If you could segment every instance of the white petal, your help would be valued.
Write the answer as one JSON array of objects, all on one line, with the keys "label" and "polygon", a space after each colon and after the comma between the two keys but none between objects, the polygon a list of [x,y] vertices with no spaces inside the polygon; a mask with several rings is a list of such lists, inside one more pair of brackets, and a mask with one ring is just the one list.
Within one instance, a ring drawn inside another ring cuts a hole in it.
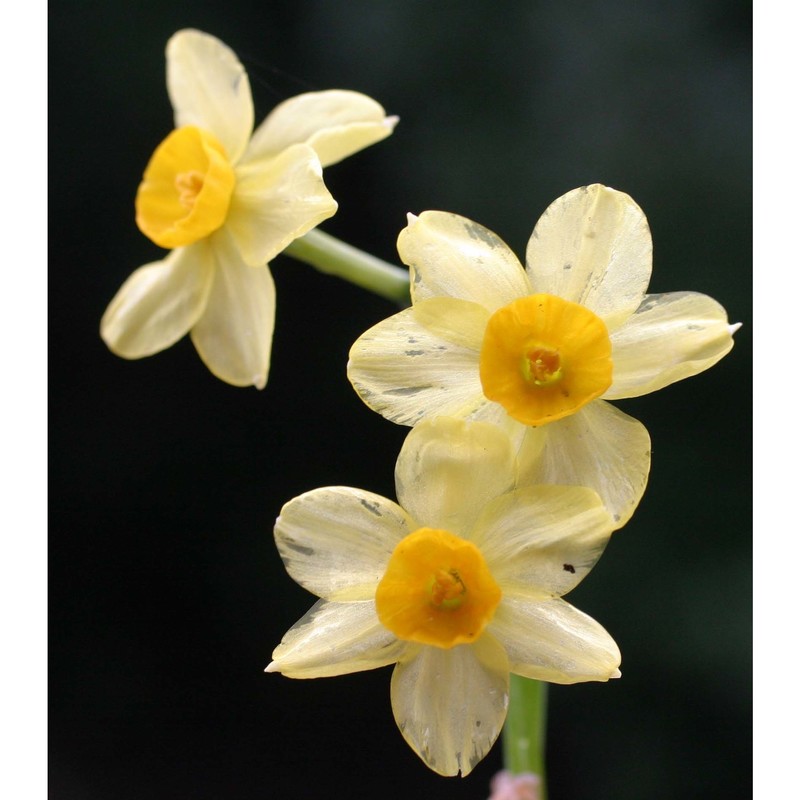
[{"label": "white petal", "polygon": [[528,678],[562,684],[590,681],[603,681],[620,676],[619,669],[621,655],[615,642],[601,625],[560,598],[538,601],[505,594],[488,629],[504,647],[508,656],[511,672]]},{"label": "white petal", "polygon": [[267,672],[279,672],[291,678],[310,678],[329,677],[378,668],[396,662],[408,645],[398,640],[379,622],[373,601],[334,603],[320,600],[284,636],[281,643],[273,652],[273,660],[267,667]]},{"label": "white petal", "polygon": [[398,121],[396,117],[387,117],[380,104],[363,94],[345,90],[330,90],[318,92],[305,93],[289,99],[276,106],[256,130],[252,137],[251,152],[256,157],[271,156],[296,143],[308,143],[317,153],[323,166],[331,165],[360,150],[389,136]]},{"label": "white petal", "polygon": [[406,741],[431,769],[442,775],[467,775],[488,752],[500,733],[507,711],[509,676],[507,659],[501,648],[490,636],[483,635],[475,644],[458,646],[448,650],[423,646],[412,657],[412,650],[395,667],[391,684],[392,705],[395,719]]},{"label": "white petal", "polygon": [[458,215],[439,211],[425,211],[418,218],[410,214],[408,226],[400,232],[397,245],[401,260],[411,268],[411,292],[414,302],[432,297],[445,296],[477,303],[492,312],[518,298],[531,293],[530,285],[520,262],[506,244],[495,234],[479,224]]},{"label": "white petal", "polygon": [[201,358],[213,374],[224,381],[237,386],[255,385],[258,389],[265,387],[269,369],[275,310],[275,286],[268,266],[250,267],[245,264],[227,232],[223,229],[211,238],[216,265],[213,283],[205,312],[191,331],[191,338]]},{"label": "white petal", "polygon": [[468,534],[486,504],[513,487],[516,479],[515,452],[509,439],[498,427],[487,423],[469,422],[446,417],[421,421],[408,435],[400,451],[395,470],[395,476],[398,501],[419,525],[444,529],[462,536]]},{"label": "white petal", "polygon": [[487,506],[475,530],[469,538],[479,547],[495,580],[504,592],[512,591],[541,598],[563,595],[572,590],[588,573],[600,557],[615,526],[598,495],[590,489],[583,487],[541,485],[514,491],[495,500]]},{"label": "white petal", "polygon": [[362,400],[371,408],[397,424],[413,425],[426,416],[476,417],[490,403],[484,398],[478,371],[479,347],[476,331],[480,321],[486,315],[478,305],[439,297],[426,303],[439,304],[447,314],[448,324],[430,328],[430,315],[423,304],[402,311],[378,323],[359,337],[350,350],[348,366],[348,377]]},{"label": "white petal", "polygon": [[212,133],[223,146],[231,163],[235,163],[244,151],[253,128],[254,116],[251,93],[247,74],[233,51],[215,37],[197,30],[185,29],[173,35],[167,45],[167,85],[175,116],[175,128],[193,125]]},{"label": "white petal", "polygon": [[647,221],[642,211],[628,195],[598,184],[572,190],[552,203],[537,222],[527,248],[527,269],[534,292],[552,294],[583,305],[599,316],[612,331],[625,321],[638,307],[649,283],[652,266],[652,241]]},{"label": "white petal", "polygon": [[613,384],[603,397],[610,399],[633,397],[648,393],[708,369],[730,351],[733,346],[733,340],[725,309],[711,298],[702,294],[688,292],[648,295],[634,315],[612,335]]},{"label": "white petal", "polygon": [[284,150],[274,158],[255,161],[245,160],[236,167],[236,185],[225,225],[234,238],[246,263],[251,266],[260,266],[271,260],[294,240],[335,214],[338,206],[323,182],[321,166],[315,152],[306,145],[297,145]]},{"label": "white petal", "polygon": [[330,600],[364,600],[374,597],[376,586],[382,577],[395,546],[418,526],[398,505],[376,494],[347,487],[326,487],[305,493],[284,505],[275,525],[275,541],[287,570],[295,581],[318,596]]},{"label": "white petal", "polygon": [[101,320],[101,337],[116,355],[132,359],[147,356],[169,347],[185,335],[204,312],[213,278],[213,262],[211,251],[206,242],[202,241],[190,246],[173,250],[164,260],[143,266],[130,275],[110,303]]},{"label": "white petal", "polygon": [[[641,423],[602,400],[595,400],[573,415],[549,424],[539,429],[531,429],[520,454],[520,464],[528,465],[524,471],[520,466],[519,485],[533,485],[542,483],[589,487],[598,493],[614,519],[615,529],[623,526],[632,515],[644,492],[650,468],[650,440],[648,432]],[[538,458],[529,459],[525,451],[529,440],[534,449],[540,448],[542,432],[547,436]]]}]

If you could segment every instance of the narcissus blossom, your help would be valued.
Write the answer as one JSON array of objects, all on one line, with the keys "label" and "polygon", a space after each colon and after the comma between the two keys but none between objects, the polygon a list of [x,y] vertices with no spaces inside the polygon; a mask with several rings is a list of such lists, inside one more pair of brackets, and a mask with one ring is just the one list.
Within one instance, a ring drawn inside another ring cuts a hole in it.
[{"label": "narcissus blossom", "polygon": [[642,395],[709,368],[731,349],[736,326],[729,326],[725,310],[710,296],[689,292],[646,295],[651,273],[652,242],[645,215],[629,196],[599,184],[573,190],[552,203],[537,223],[527,246],[527,269],[494,233],[463,217],[433,210],[412,216],[397,240],[400,257],[410,268],[413,306],[375,325],[358,339],[350,351],[348,376],[365,404],[394,422],[411,426],[428,417],[447,416],[490,422],[505,429],[519,449],[522,482],[589,486],[599,492],[619,528],[630,518],[645,489],[650,465],[650,439],[644,426],[605,401]]},{"label": "narcissus blossom", "polygon": [[254,113],[248,76],[233,52],[217,38],[195,30],[181,30],[170,39],[166,49],[168,93],[174,110],[175,128],[157,148],[147,166],[136,196],[136,221],[141,231],[159,246],[172,250],[164,259],[139,268],[126,281],[108,306],[101,323],[101,335],[114,354],[133,359],[150,355],[169,347],[189,332],[200,357],[217,377],[233,385],[263,387],[267,382],[275,311],[275,288],[267,263],[297,238],[334,214],[338,206],[323,183],[322,168],[388,136],[396,122],[372,99],[355,92],[335,90],[303,94],[283,102],[253,131]]},{"label": "narcissus blossom", "polygon": [[321,599],[285,635],[266,670],[297,678],[329,677],[396,664],[391,681],[391,701],[396,721],[406,741],[430,768],[443,775],[468,774],[492,747],[506,718],[510,672],[534,679],[566,684],[619,677],[620,652],[609,634],[597,623],[561,598],[582,580],[601,555],[614,525],[596,492],[583,487],[541,486],[516,489],[517,469],[511,442],[501,430],[490,424],[441,418],[420,423],[406,438],[395,468],[397,503],[366,491],[345,487],[320,488],[301,495],[283,506],[275,527],[275,539],[288,573],[300,584]]}]

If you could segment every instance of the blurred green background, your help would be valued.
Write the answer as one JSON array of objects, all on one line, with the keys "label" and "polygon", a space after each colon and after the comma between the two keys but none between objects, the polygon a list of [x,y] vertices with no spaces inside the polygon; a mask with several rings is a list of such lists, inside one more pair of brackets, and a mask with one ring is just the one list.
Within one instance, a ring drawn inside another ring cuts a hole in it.
[{"label": "blurred green background", "polygon": [[49,111],[50,671],[49,766],[51,796],[58,800],[168,798],[484,798],[502,758],[499,745],[467,779],[443,779],[428,771],[405,744],[391,717],[388,669],[308,683],[262,673],[275,644],[314,600],[286,576],[270,534],[281,505],[302,491],[329,484],[355,485],[393,497],[393,464],[406,432],[363,407],[345,378],[347,351],[359,333],[394,311],[391,304],[283,256],[272,263],[279,301],[270,381],[264,392],[227,386],[206,371],[188,340],[152,358],[129,363],[109,353],[98,336],[99,317],[128,273],[161,254],[134,226],[132,198],[149,154],[173,126],[164,80],[164,45],[175,30],[194,26],[218,36],[236,51],[250,74],[258,121],[281,99],[311,89],[348,88],[365,92],[402,119],[393,137],[325,171],[325,180],[341,207],[321,228],[388,260],[397,261],[395,241],[408,213],[438,208],[471,217],[498,233],[521,257],[538,216],[558,195],[597,181],[630,193],[648,215],[655,247],[652,291],[695,290],[714,296],[742,326],[732,353],[711,371],[620,407],[646,424],[654,441],[650,486],[633,521],[617,533],[594,572],[567,598],[610,630],[623,654],[621,681],[551,688],[548,755],[551,800],[751,797],[751,246],[751,3],[726,0],[539,2],[308,1],[93,2],[51,2],[49,13]]}]

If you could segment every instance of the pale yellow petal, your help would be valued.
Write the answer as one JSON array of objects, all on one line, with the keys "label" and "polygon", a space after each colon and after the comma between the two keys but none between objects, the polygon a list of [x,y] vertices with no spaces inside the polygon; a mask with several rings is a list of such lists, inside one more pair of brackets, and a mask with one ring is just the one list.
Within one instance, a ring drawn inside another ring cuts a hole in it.
[{"label": "pale yellow petal", "polygon": [[433,297],[446,296],[477,303],[492,312],[518,298],[531,293],[530,285],[520,262],[509,248],[497,235],[475,222],[455,214],[437,211],[425,211],[418,217],[409,214],[409,223],[400,233],[397,246],[401,259],[411,269],[411,292],[414,302]]},{"label": "pale yellow petal", "polygon": [[131,359],[140,358],[160,351],[172,345],[186,334],[204,312],[213,278],[213,262],[210,249],[204,241],[172,251],[164,260],[143,266],[130,275],[110,303],[102,318],[100,330],[102,338],[114,354]]},{"label": "pale yellow petal", "polygon": [[[623,526],[632,515],[644,492],[650,470],[650,439],[647,430],[641,423],[602,400],[596,400],[570,416],[537,429],[532,429],[521,447],[519,485],[554,484],[589,487],[598,493],[614,520],[615,529]],[[525,450],[529,446],[539,451],[538,457],[529,458]],[[546,436],[543,448],[540,438]]]},{"label": "pale yellow petal", "polygon": [[415,651],[410,650],[394,669],[391,684],[392,705],[395,719],[406,741],[430,769],[444,776],[467,775],[490,750],[502,728],[507,712],[509,676],[508,661],[502,649],[492,637],[484,634],[476,643],[447,649],[424,646]]},{"label": "pale yellow petal", "polygon": [[261,266],[272,259],[293,241],[336,213],[337,205],[324,183],[320,163],[314,151],[306,145],[299,144],[284,150],[273,158],[256,161],[244,160],[236,169],[236,185],[225,225],[234,238],[244,260],[249,266]]},{"label": "pale yellow petal", "polygon": [[639,396],[662,388],[674,382],[699,373],[712,366],[733,348],[733,339],[725,308],[707,295],[689,292],[648,295],[634,315],[612,335],[613,384],[603,397],[614,399]]},{"label": "pale yellow petal", "polygon": [[562,684],[569,684],[587,681],[606,681],[620,676],[619,668],[621,657],[618,647],[606,630],[593,619],[559,598],[537,601],[505,593],[488,630],[505,647],[511,672],[528,678]]},{"label": "pale yellow petal", "polygon": [[274,652],[266,671],[279,672],[290,678],[312,678],[329,677],[378,668],[396,662],[406,649],[407,643],[399,641],[379,622],[373,601],[334,603],[320,600],[287,632]]},{"label": "pale yellow petal", "polygon": [[289,99],[276,106],[256,130],[253,136],[248,157],[273,156],[295,143],[307,143],[316,151],[323,166],[334,164],[352,154],[389,136],[398,121],[396,117],[387,117],[381,105],[365,95],[349,90],[329,90],[318,92],[305,93]]},{"label": "pale yellow petal", "polygon": [[490,314],[481,304],[443,296],[417,301],[413,307],[414,318],[431,334],[440,338],[452,345],[480,352]]},{"label": "pale yellow petal", "polygon": [[369,407],[397,424],[412,425],[429,416],[475,417],[491,403],[484,398],[478,372],[478,331],[483,312],[474,303],[441,299],[429,303],[440,304],[441,316],[431,313],[436,310],[428,306],[422,313],[415,308],[406,309],[378,323],[359,337],[350,350],[348,366],[348,377],[361,398]]},{"label": "pale yellow petal", "polygon": [[373,493],[347,487],[326,487],[305,493],[284,505],[275,525],[275,541],[288,572],[297,583],[318,596],[330,600],[365,600],[374,597],[376,587],[383,575],[390,557],[397,544],[417,527],[406,512],[395,503]]},{"label": "pale yellow petal", "polygon": [[268,266],[249,267],[243,261],[230,237],[223,229],[211,238],[216,265],[211,290],[205,312],[191,331],[191,338],[201,358],[212,373],[224,381],[237,386],[255,385],[258,389],[265,387],[269,369],[275,310],[275,286]]},{"label": "pale yellow petal", "polygon": [[250,86],[247,74],[233,51],[215,37],[197,30],[185,29],[172,36],[167,45],[167,87],[174,111],[176,128],[188,125],[194,125],[213,134],[223,146],[230,161],[234,164],[246,148],[253,127],[254,115]]},{"label": "pale yellow petal", "polygon": [[585,306],[599,316],[611,331],[620,326],[638,307],[647,289],[652,269],[652,241],[646,218],[640,208],[628,195],[598,184],[569,191],[549,206],[537,223],[528,244],[526,257],[529,276],[535,292],[553,294]]},{"label": "pale yellow petal", "polygon": [[588,573],[600,557],[615,526],[598,495],[588,488],[550,485],[541,485],[514,491],[496,499],[487,505],[474,531],[469,537],[479,547],[494,578],[504,592],[511,591],[541,599],[565,594],[573,589]]},{"label": "pale yellow petal", "polygon": [[471,422],[446,417],[421,421],[408,435],[401,449],[395,468],[395,476],[398,501],[420,526],[444,529],[463,537],[468,534],[486,504],[513,487],[516,479],[516,461],[511,441],[498,427],[487,423]]}]

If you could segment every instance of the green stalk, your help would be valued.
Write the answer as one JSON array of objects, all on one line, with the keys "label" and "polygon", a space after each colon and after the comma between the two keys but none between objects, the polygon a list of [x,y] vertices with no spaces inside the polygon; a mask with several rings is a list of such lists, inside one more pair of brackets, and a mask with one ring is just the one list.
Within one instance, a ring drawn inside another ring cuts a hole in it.
[{"label": "green stalk", "polygon": [[511,674],[510,679],[510,693],[508,714],[502,734],[504,767],[514,774],[533,773],[540,778],[540,800],[547,800],[545,768],[545,750],[547,707],[547,684],[542,682]]},{"label": "green stalk", "polygon": [[410,305],[409,282],[409,274],[408,270],[395,266],[347,244],[317,229],[313,229],[293,242],[282,252],[312,266],[321,272],[339,277],[376,294],[404,306]]}]

